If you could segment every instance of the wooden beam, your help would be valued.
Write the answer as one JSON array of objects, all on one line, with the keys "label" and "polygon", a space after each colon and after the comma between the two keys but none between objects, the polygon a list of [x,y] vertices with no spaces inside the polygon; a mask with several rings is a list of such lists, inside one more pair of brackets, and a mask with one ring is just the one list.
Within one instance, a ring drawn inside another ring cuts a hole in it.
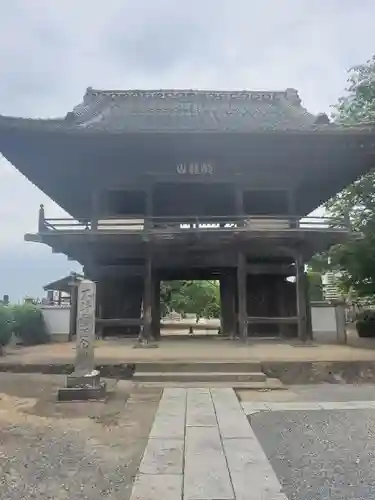
[{"label": "wooden beam", "polygon": [[113,276],[117,277],[124,276],[144,276],[145,272],[145,267],[138,265],[119,265],[113,264],[115,265],[97,265],[96,270],[96,274],[99,276],[103,275],[106,276]]},{"label": "wooden beam", "polygon": [[296,316],[292,316],[294,317],[247,317],[247,323],[252,324],[250,323],[269,324],[294,324],[298,322],[298,317]]},{"label": "wooden beam", "polygon": [[96,318],[96,323],[101,326],[139,326],[143,325],[143,319],[139,318]]}]

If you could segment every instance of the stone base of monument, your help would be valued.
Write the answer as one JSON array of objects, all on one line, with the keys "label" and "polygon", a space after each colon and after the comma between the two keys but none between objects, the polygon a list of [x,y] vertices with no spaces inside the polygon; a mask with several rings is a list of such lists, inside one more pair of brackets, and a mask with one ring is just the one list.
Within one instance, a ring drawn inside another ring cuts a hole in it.
[{"label": "stone base of monument", "polygon": [[133,348],[158,348],[159,346],[157,342],[155,340],[151,339],[150,340],[146,339],[139,339],[136,344],[133,345]]},{"label": "stone base of monument", "polygon": [[67,377],[67,387],[63,388],[58,391],[58,401],[77,401],[100,400],[104,400],[107,396],[106,383],[101,381],[99,371],[93,370],[91,373],[85,374],[74,372]]}]

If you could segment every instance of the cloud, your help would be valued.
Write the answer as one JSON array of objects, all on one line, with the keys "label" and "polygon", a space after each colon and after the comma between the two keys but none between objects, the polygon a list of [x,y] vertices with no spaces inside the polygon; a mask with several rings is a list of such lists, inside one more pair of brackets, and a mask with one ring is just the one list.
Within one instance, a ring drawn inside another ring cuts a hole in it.
[{"label": "cloud", "polygon": [[[311,0],[266,0],[259,2],[244,0],[191,0],[187,4],[177,0],[55,0],[13,0],[2,4],[0,22],[0,114],[40,117],[62,116],[80,102],[87,85],[102,88],[151,88],[284,89],[292,86],[299,90],[304,106],[313,112],[326,111],[344,91],[347,68],[371,57],[375,24],[375,5],[372,0],[362,0],[358,2]],[[8,255],[22,266],[23,259],[35,259],[42,254],[46,265],[57,263],[56,256],[44,253],[46,249],[38,245],[30,253],[22,235],[35,229],[38,206],[44,202],[48,216],[61,214],[61,210],[3,159],[0,159],[0,214],[1,228],[0,253]]]}]

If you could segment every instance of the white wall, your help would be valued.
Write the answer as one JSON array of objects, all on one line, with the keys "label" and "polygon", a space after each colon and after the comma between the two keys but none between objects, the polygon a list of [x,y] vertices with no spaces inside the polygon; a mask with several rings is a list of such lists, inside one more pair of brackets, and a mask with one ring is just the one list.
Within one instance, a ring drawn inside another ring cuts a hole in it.
[{"label": "white wall", "polygon": [[64,305],[60,306],[56,305],[42,305],[41,309],[46,326],[48,331],[51,336],[52,342],[59,341],[67,341],[69,334],[70,310],[70,305]]},{"label": "white wall", "polygon": [[340,343],[345,342],[345,331],[340,331],[345,329],[345,324],[337,324],[339,314],[344,314],[344,309],[333,304],[323,304],[317,305],[311,304],[311,316],[312,322],[313,340],[324,343]]}]

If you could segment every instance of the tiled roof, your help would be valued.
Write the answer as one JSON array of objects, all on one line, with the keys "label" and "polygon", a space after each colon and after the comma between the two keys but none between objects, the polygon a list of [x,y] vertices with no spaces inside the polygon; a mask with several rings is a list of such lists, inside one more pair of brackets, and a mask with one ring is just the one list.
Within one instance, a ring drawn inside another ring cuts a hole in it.
[{"label": "tiled roof", "polygon": [[99,90],[88,88],[82,102],[63,118],[57,119],[37,119],[12,117],[0,115],[0,131],[18,129],[40,133],[49,132],[115,133],[138,132],[235,132],[279,132],[324,133],[328,132],[341,133],[374,133],[374,123],[364,123],[349,127],[330,122],[326,114],[313,115],[302,106],[298,93],[294,88],[283,91],[214,91],[192,90],[125,90],[121,91]]},{"label": "tiled roof", "polygon": [[75,107],[73,111],[67,114],[65,121],[78,128],[88,128],[112,131],[227,131],[249,132],[260,130],[304,130],[319,127],[331,127],[325,120],[317,121],[317,117],[307,112],[302,106],[297,91],[293,89],[278,92],[248,91],[153,90],[100,91],[88,88],[83,103]]}]

